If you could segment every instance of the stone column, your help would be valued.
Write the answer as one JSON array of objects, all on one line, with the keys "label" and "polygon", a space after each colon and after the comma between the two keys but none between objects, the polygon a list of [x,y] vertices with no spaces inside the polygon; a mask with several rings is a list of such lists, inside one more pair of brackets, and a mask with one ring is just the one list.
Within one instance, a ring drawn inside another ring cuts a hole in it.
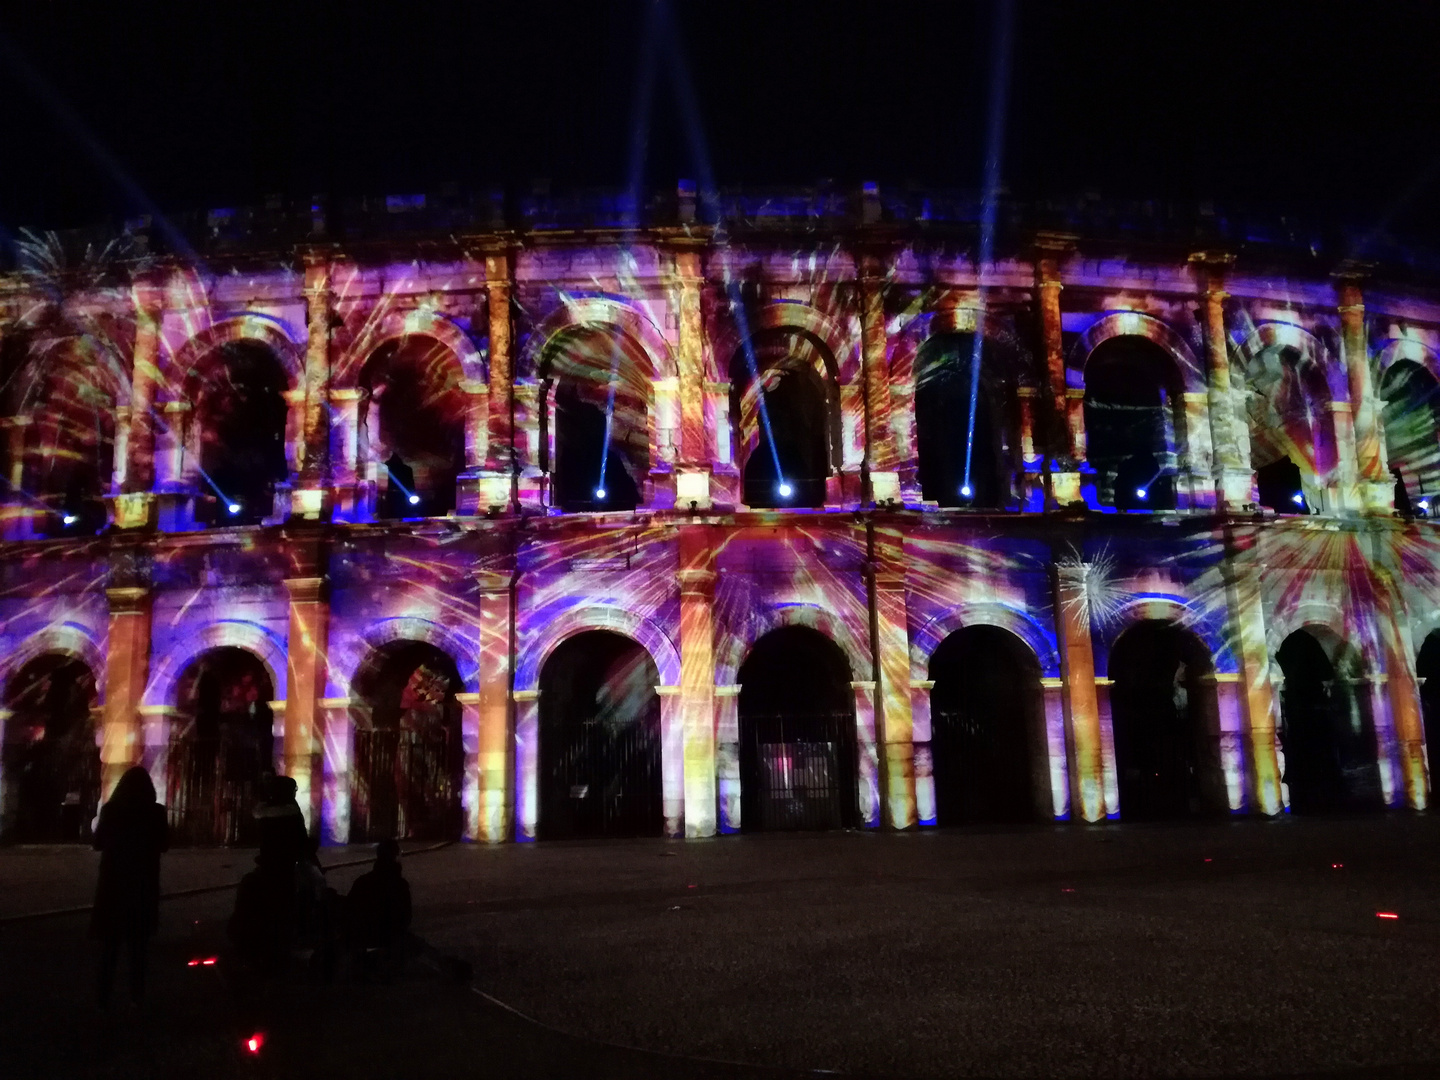
[{"label": "stone column", "polygon": [[1371,571],[1375,579],[1375,593],[1384,609],[1375,611],[1386,672],[1385,701],[1377,701],[1375,705],[1388,706],[1394,743],[1394,752],[1406,805],[1411,809],[1422,810],[1428,807],[1429,779],[1426,764],[1424,722],[1418,683],[1410,658],[1415,654],[1401,595],[1391,572],[1387,567],[1372,565]]},{"label": "stone column", "polygon": [[1238,660],[1244,692],[1242,699],[1248,744],[1249,805],[1253,810],[1272,816],[1284,811],[1278,750],[1277,729],[1278,710],[1273,691],[1274,676],[1271,669],[1262,598],[1261,576],[1264,568],[1254,560],[1255,530],[1249,527],[1243,531],[1227,530],[1224,569],[1229,614],[1229,635],[1233,652]]},{"label": "stone column", "polygon": [[1047,458],[1050,462],[1050,504],[1056,506],[1063,506],[1082,501],[1079,466],[1084,459],[1083,390],[1080,396],[1078,420],[1071,416],[1070,398],[1067,392],[1061,320],[1059,261],[1070,248],[1069,238],[1042,236],[1037,243],[1036,269],[1036,289],[1051,417],[1047,440]]},{"label": "stone column", "polygon": [[512,697],[515,709],[515,841],[535,841],[538,817],[538,782],[539,690],[514,690]]},{"label": "stone column", "polygon": [[509,506],[516,510],[515,478],[513,474],[513,391],[514,373],[512,349],[511,301],[513,289],[511,256],[508,249],[498,248],[486,253],[485,262],[489,332],[488,374],[489,378],[486,476],[479,487],[478,502],[487,508]]},{"label": "stone column", "polygon": [[159,325],[164,293],[163,285],[151,278],[136,284],[133,292],[136,314],[136,330],[133,353],[131,404],[128,430],[124,438],[127,454],[122,491],[117,495],[114,514],[117,525],[122,528],[141,528],[155,525],[156,518],[153,497],[154,407],[157,389],[162,383],[159,361]]},{"label": "stone column", "polygon": [[462,821],[462,840],[473,841],[481,839],[483,812],[481,792],[480,730],[481,726],[480,693],[462,692],[454,695],[462,713],[460,724],[463,759],[461,791]]},{"label": "stone column", "polygon": [[307,308],[307,342],[301,395],[303,400],[297,452],[298,481],[292,494],[290,512],[307,519],[318,520],[328,517],[332,509],[328,475],[329,457],[328,409],[330,402],[330,335],[334,304],[331,282],[330,252],[320,249],[310,249],[303,253],[305,268],[304,292]]},{"label": "stone column", "polygon": [[102,799],[108,798],[123,772],[142,759],[140,707],[148,679],[151,632],[151,593],[148,587],[140,585],[123,585],[106,589],[109,611],[105,663],[106,694],[101,740]]},{"label": "stone column", "polygon": [[717,795],[716,782],[717,775],[713,597],[716,578],[714,532],[707,526],[693,525],[680,528],[679,539],[680,638],[681,672],[679,708],[683,742],[684,829],[687,837],[713,836],[716,830]]},{"label": "stone column", "polygon": [[876,529],[876,563],[873,569],[876,637],[870,644],[878,663],[878,718],[885,773],[886,822],[895,829],[911,828],[916,822],[916,798],[907,607],[903,534],[897,529]]},{"label": "stone column", "polygon": [[510,571],[483,570],[477,573],[479,596],[480,687],[476,702],[477,744],[476,775],[478,820],[475,825],[474,839],[497,844],[510,836],[512,819],[511,783],[512,750],[510,706],[512,627],[511,585],[513,576]]},{"label": "stone column", "polygon": [[357,514],[357,486],[360,481],[359,401],[363,391],[353,388],[330,390],[331,414],[329,459],[331,476],[332,512],[336,520],[352,521],[360,520]]},{"label": "stone column", "polygon": [[708,509],[713,501],[709,480],[713,461],[724,460],[712,442],[706,419],[706,366],[704,328],[701,306],[703,275],[700,250],[687,247],[675,252],[675,294],[678,349],[680,420],[675,504],[686,509],[692,501],[698,509]]},{"label": "stone column", "polygon": [[1064,713],[1071,751],[1071,807],[1084,821],[1093,822],[1103,820],[1107,812],[1104,754],[1085,581],[1086,566],[1063,562],[1054,566],[1054,613],[1060,650]]},{"label": "stone column", "polygon": [[741,829],[741,781],[739,763],[738,698],[741,688],[738,684],[718,685],[714,687],[716,742],[716,775],[718,802],[718,828],[721,833],[735,833]]},{"label": "stone column", "polygon": [[880,770],[876,740],[876,726],[875,704],[876,682],[866,680],[858,680],[851,683],[855,701],[857,733],[857,790],[858,808],[862,825],[869,828],[877,828],[881,825]]},{"label": "stone column", "polygon": [[1212,684],[1218,723],[1217,743],[1215,751],[1224,781],[1227,808],[1234,813],[1248,807],[1246,787],[1247,766],[1245,749],[1244,694],[1240,674],[1235,672],[1219,672],[1200,677],[1200,682]]},{"label": "stone column", "polygon": [[1214,500],[1223,508],[1236,509],[1251,501],[1254,482],[1253,473],[1242,451],[1236,428],[1244,421],[1235,414],[1231,387],[1228,339],[1225,327],[1224,302],[1229,296],[1224,287],[1225,274],[1234,257],[1224,253],[1202,252],[1191,256],[1191,262],[1202,272],[1205,287],[1201,314],[1205,348],[1210,439],[1213,455],[1211,464],[1214,480]]},{"label": "stone column", "polygon": [[1073,755],[1070,730],[1066,722],[1066,706],[1063,679],[1056,677],[1041,677],[1040,682],[1043,702],[1046,742],[1049,766],[1049,784],[1053,817],[1058,820],[1067,819],[1071,813],[1070,780],[1069,762]]},{"label": "stone column", "polygon": [[931,693],[935,685],[933,680],[913,680],[909,682],[914,754],[914,777],[916,816],[919,826],[937,825],[936,795],[933,771]]},{"label": "stone column", "polygon": [[1044,495],[1042,478],[1044,459],[1036,440],[1036,402],[1039,392],[1036,387],[1023,385],[1016,388],[1019,416],[1019,437],[1022,474],[1019,478],[1024,486],[1021,495],[1023,508],[1029,510],[1043,509]]},{"label": "stone column", "polygon": [[[349,697],[323,698],[319,703],[323,733],[321,758],[323,789],[320,805],[320,833],[322,842],[331,845],[343,845],[349,843],[352,797],[354,740],[353,703]],[[285,702],[272,702],[280,738],[277,771],[284,772],[284,724]]]},{"label": "stone column", "polygon": [[1353,418],[1359,503],[1362,510],[1389,515],[1393,511],[1394,483],[1388,471],[1387,454],[1380,423],[1378,402],[1372,381],[1360,275],[1351,271],[1336,275],[1336,289],[1341,325],[1341,340]]},{"label": "stone column", "polygon": [[865,444],[870,483],[869,501],[880,503],[901,498],[896,446],[892,428],[884,292],[884,264],[879,254],[867,253],[860,256],[860,306],[861,338],[865,396]]},{"label": "stone column", "polygon": [[466,408],[464,421],[465,467],[459,478],[457,496],[457,513],[473,514],[482,509],[488,509],[488,504],[482,507],[481,495],[488,452],[489,387],[484,381],[468,379],[461,380],[461,387],[466,395]]},{"label": "stone column", "polygon": [[661,785],[664,834],[667,838],[679,838],[685,835],[685,735],[681,714],[681,687],[676,685],[655,685],[653,689],[657,696],[660,709],[661,765]]},{"label": "stone column", "polygon": [[1106,817],[1118,817],[1123,811],[1118,795],[1118,771],[1114,751],[1113,715],[1111,697],[1114,679],[1097,675],[1094,679],[1096,707],[1100,740],[1101,772]]},{"label": "stone column", "polygon": [[1337,457],[1337,468],[1335,476],[1325,490],[1327,504],[1322,508],[1328,511],[1356,511],[1362,509],[1362,485],[1358,477],[1354,420],[1351,404],[1347,401],[1332,400],[1328,404]]},{"label": "stone column", "polygon": [[285,583],[289,596],[289,627],[287,655],[287,689],[284,746],[285,771],[297,784],[297,800],[305,815],[307,830],[315,820],[320,786],[312,786],[312,770],[317,747],[322,744],[323,734],[317,727],[323,719],[319,707],[328,676],[327,658],[329,606],[323,567],[318,552],[307,552],[301,561],[308,576],[287,578]]}]

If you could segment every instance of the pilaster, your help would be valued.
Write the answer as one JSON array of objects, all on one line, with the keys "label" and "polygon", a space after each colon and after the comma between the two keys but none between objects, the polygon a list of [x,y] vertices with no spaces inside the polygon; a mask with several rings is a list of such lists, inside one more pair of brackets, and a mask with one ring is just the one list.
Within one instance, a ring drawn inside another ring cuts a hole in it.
[{"label": "pilaster", "polygon": [[330,399],[330,338],[334,307],[330,250],[312,247],[303,253],[305,272],[304,292],[307,310],[307,339],[302,391],[303,404],[297,457],[298,479],[293,495],[291,513],[310,520],[320,520],[328,516],[332,509],[328,474],[330,442],[328,419]]},{"label": "pilaster", "polygon": [[1263,569],[1253,557],[1255,538],[1253,528],[1227,530],[1224,571],[1229,611],[1232,648],[1237,657],[1244,688],[1242,700],[1248,753],[1249,806],[1254,811],[1272,816],[1283,812],[1284,807],[1278,751],[1277,727],[1278,711],[1275,699],[1262,598],[1261,577]]},{"label": "pilaster", "polygon": [[1050,415],[1046,440],[1046,456],[1050,469],[1050,506],[1065,506],[1082,500],[1078,469],[1085,458],[1082,391],[1076,416],[1072,417],[1070,399],[1067,390],[1063,345],[1060,294],[1063,287],[1059,268],[1061,260],[1072,250],[1074,238],[1058,234],[1043,234],[1037,238],[1035,260],[1036,290],[1046,386]]},{"label": "pilaster", "polygon": [[713,836],[717,827],[717,768],[713,601],[716,578],[714,530],[701,524],[681,527],[679,538],[680,641],[681,671],[679,707],[683,754],[684,830],[687,837]]},{"label": "pilaster", "polygon": [[113,585],[105,590],[109,609],[105,663],[106,693],[101,735],[102,800],[107,799],[124,772],[143,758],[140,709],[149,673],[152,598],[148,582],[112,573]]},{"label": "pilaster", "polygon": [[890,397],[885,304],[885,263],[879,254],[867,252],[860,255],[860,310],[862,357],[864,373],[865,447],[870,483],[869,501],[881,503],[900,499],[899,464],[892,424],[892,405]]},{"label": "pilaster", "polygon": [[[476,756],[473,764],[476,794],[470,835],[477,841],[496,844],[509,837],[512,824],[512,754],[510,692],[512,673],[511,652],[513,631],[511,594],[513,575],[508,571],[485,570],[477,572],[480,656],[479,693],[475,696]],[[467,754],[467,791],[471,764]]]},{"label": "pilaster", "polygon": [[1087,822],[1103,821],[1108,810],[1105,787],[1104,751],[1090,627],[1085,565],[1068,562],[1054,566],[1054,609],[1063,683],[1062,702],[1070,752],[1070,801],[1072,812]]},{"label": "pilaster", "polygon": [[886,823],[899,830],[915,826],[917,818],[914,752],[904,546],[903,536],[898,529],[877,529],[873,575],[876,635],[872,643],[879,677],[877,688],[879,739],[885,776]]},{"label": "pilaster", "polygon": [[284,772],[297,782],[297,798],[309,829],[316,820],[321,785],[312,785],[313,766],[319,747],[323,745],[324,732],[318,728],[324,717],[320,706],[328,674],[327,652],[329,619],[328,583],[324,573],[323,551],[312,541],[301,540],[293,554],[298,575],[284,580],[289,597],[289,627],[287,657],[287,702],[284,733]]}]

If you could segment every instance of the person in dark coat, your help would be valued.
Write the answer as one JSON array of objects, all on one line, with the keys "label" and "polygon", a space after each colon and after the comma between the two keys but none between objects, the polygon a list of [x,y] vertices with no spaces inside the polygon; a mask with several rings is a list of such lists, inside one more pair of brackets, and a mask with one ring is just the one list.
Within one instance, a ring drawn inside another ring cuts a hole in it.
[{"label": "person in dark coat", "polygon": [[400,956],[412,915],[410,886],[401,873],[398,842],[385,839],[378,844],[374,868],[356,880],[347,896],[346,907],[352,949],[362,973],[368,973],[380,964],[387,970],[394,967]]},{"label": "person in dark coat", "polygon": [[168,847],[168,827],[165,808],[157,802],[155,789],[147,770],[137,765],[124,773],[107,803],[102,807],[93,838],[93,847],[102,853],[90,933],[102,943],[97,995],[101,1006],[109,1003],[122,943],[127,949],[131,1000],[138,1004],[143,996],[148,945],[157,928],[158,917],[160,856]]}]

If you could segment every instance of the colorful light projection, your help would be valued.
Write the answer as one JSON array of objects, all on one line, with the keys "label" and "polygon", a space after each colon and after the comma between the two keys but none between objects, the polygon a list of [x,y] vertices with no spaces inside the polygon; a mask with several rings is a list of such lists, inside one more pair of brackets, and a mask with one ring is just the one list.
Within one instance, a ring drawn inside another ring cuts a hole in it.
[{"label": "colorful light projection", "polygon": [[[788,825],[877,827],[992,819],[1133,817],[1427,803],[1422,675],[1435,667],[1440,555],[1430,524],[1376,511],[1374,463],[1396,464],[1415,511],[1436,457],[1435,356],[1412,332],[1401,347],[1377,343],[1373,409],[1357,409],[1333,343],[1354,318],[1316,301],[1280,320],[1266,281],[1230,274],[1228,312],[1209,283],[1124,292],[1075,263],[1002,262],[980,309],[974,267],[959,252],[899,250],[868,269],[841,245],[796,253],[788,239],[680,251],[641,237],[626,246],[553,245],[432,265],[324,263],[237,281],[184,267],[142,290],[101,292],[69,308],[112,306],[121,354],[84,343],[48,301],[6,328],[5,361],[22,373],[11,432],[11,540],[57,531],[49,499],[72,488],[128,526],[101,537],[7,547],[0,562],[0,618],[15,688],[26,663],[81,664],[96,684],[98,717],[83,724],[105,778],[142,759],[166,786],[181,828],[233,841],[250,782],[268,764],[296,776],[306,811],[329,842],[380,836],[696,835]],[[1195,310],[1230,320],[1233,385],[1213,384],[1211,331]],[[202,752],[188,745],[232,725],[252,732],[254,744]],[[6,832],[18,822],[19,772],[8,763],[0,780]],[[4,743],[33,742],[30,705],[11,704]],[[1280,521],[1251,511],[1258,465],[1260,500],[1319,513]],[[238,674],[201,693],[201,675],[227,658]],[[1287,462],[1297,473],[1272,491],[1266,467]],[[246,506],[242,528],[204,507]],[[1047,284],[1074,272],[1062,304]],[[226,706],[248,676],[244,710]],[[1360,446],[1386,448],[1366,466]]]}]

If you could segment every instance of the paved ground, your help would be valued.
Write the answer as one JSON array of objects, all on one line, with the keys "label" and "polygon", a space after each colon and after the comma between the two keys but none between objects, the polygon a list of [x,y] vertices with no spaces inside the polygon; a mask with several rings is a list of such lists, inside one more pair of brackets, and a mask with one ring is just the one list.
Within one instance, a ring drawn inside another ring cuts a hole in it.
[{"label": "paved ground", "polygon": [[[93,959],[81,915],[0,923],[0,1076],[569,1076],[779,1077],[825,1068],[865,1076],[1440,1076],[1440,819],[1394,815],[1372,819],[945,831],[915,835],[742,836],[703,842],[636,841],[444,849],[405,860],[417,902],[416,930],[438,949],[473,961],[476,988],[540,1023],[535,1024],[419,966],[390,986],[289,982],[257,1005],[228,986],[226,965],[190,970],[185,959],[215,951],[229,893],[179,897],[164,904],[152,996],[144,1011],[102,1015],[88,1002]],[[96,856],[72,849],[0,850],[0,917],[87,903]],[[166,856],[167,891],[235,880],[249,865],[246,852],[188,852]],[[256,1061],[239,1053],[241,1037],[259,1027],[271,1037]],[[341,889],[361,870],[331,871]],[[363,853],[331,851],[331,863]]]}]

